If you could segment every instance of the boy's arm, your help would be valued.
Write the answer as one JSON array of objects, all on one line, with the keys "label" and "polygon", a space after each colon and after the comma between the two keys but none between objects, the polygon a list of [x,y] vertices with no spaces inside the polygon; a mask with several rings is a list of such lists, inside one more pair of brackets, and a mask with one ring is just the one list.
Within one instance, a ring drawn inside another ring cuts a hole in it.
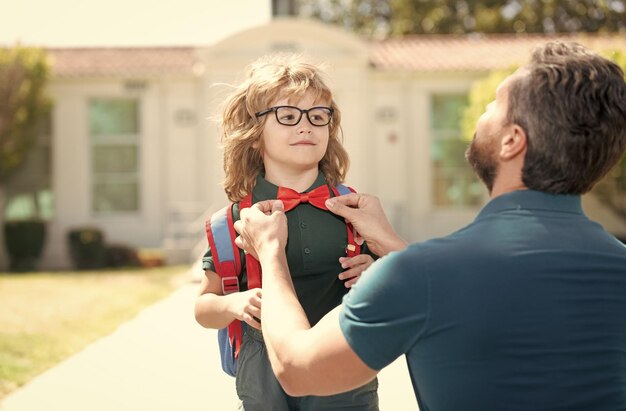
[{"label": "boy's arm", "polygon": [[[201,278],[200,291],[195,304],[195,317],[197,322],[204,327],[217,329],[226,327],[234,320],[241,320],[255,328],[260,329],[260,324],[257,320],[260,316],[262,294],[260,289],[237,292],[224,295],[222,288],[222,277],[216,273],[214,258],[209,239],[209,247],[201,260],[205,275]],[[236,202],[226,212],[232,212],[233,221],[239,220],[239,207]],[[241,271],[245,270],[244,252],[233,245],[235,253],[238,253],[242,266]],[[215,238],[215,241],[232,241],[229,235],[227,238],[222,237]],[[241,282],[241,272],[239,278]],[[226,219],[225,215],[221,217]]]},{"label": "boy's arm", "polygon": [[197,322],[205,328],[223,328],[229,325],[233,320],[238,319],[244,321],[255,328],[260,329],[260,324],[255,318],[261,318],[261,301],[262,293],[260,289],[256,289],[229,294],[224,297],[221,286],[221,277],[213,271],[209,270],[205,270],[205,274],[201,280],[200,289],[200,294],[196,300],[195,307],[195,317]]}]

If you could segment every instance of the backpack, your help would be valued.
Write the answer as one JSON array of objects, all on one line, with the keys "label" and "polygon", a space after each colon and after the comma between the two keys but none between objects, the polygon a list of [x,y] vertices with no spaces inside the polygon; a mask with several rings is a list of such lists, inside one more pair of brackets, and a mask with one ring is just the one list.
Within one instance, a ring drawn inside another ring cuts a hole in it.
[{"label": "backpack", "polygon": [[[239,291],[239,278],[242,268],[240,249],[235,245],[236,232],[234,228],[233,213],[233,202],[231,204],[214,213],[210,219],[206,221],[206,232],[212,255],[215,271],[221,278],[222,291],[224,295]],[[218,341],[222,370],[232,377],[236,376],[237,370],[237,360],[245,329],[247,325],[239,320],[234,320],[226,327],[218,330]],[[259,262],[249,254],[245,254],[248,289],[261,288],[261,268]],[[350,257],[360,254],[360,246],[355,242],[353,226],[347,222],[348,242],[345,253]],[[341,184],[331,190],[337,196],[355,192],[350,188]],[[250,194],[239,202],[239,211],[252,205],[252,196]]]}]

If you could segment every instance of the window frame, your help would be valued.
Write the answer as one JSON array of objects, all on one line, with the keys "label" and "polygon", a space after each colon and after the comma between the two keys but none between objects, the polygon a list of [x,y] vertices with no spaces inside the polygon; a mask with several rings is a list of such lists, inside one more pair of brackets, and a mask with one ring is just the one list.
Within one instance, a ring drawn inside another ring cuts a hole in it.
[{"label": "window frame", "polygon": [[[143,184],[142,171],[142,132],[143,128],[142,121],[143,115],[142,111],[143,105],[142,99],[136,96],[108,96],[93,96],[88,98],[86,106],[88,145],[90,161],[89,165],[90,181],[89,194],[90,204],[89,209],[91,214],[96,217],[112,217],[135,216],[141,213],[143,204],[142,195]],[[91,111],[93,103],[99,101],[132,101],[135,105],[135,132],[107,133],[94,133],[92,127]],[[108,210],[98,209],[96,189],[97,184],[110,184],[114,185],[121,182],[134,183],[136,187],[136,206],[132,209],[123,209],[117,208]],[[133,172],[128,171],[118,172],[113,171],[104,172],[96,170],[96,147],[113,147],[115,146],[134,146],[136,155],[135,163],[136,167]]]},{"label": "window frame", "polygon": [[[428,122],[430,139],[429,144],[429,155],[430,179],[429,184],[430,206],[435,210],[440,211],[455,210],[459,211],[479,209],[484,204],[485,196],[485,191],[483,185],[473,171],[471,167],[463,157],[461,165],[454,167],[441,167],[436,165],[436,159],[434,155],[435,144],[440,141],[455,141],[464,142],[466,146],[470,143],[464,141],[460,123],[462,120],[462,113],[459,113],[459,124],[456,129],[450,128],[436,128],[435,119],[436,99],[449,97],[465,99],[467,105],[468,95],[467,91],[431,91],[428,96]],[[461,201],[458,202],[446,195],[447,203],[439,202],[440,196],[437,195],[437,185],[441,179],[449,190],[452,186],[445,183],[446,177],[438,170],[441,169],[454,169],[465,170],[469,171],[463,175]],[[469,192],[473,183],[480,184],[480,194],[476,194],[474,203],[471,201],[473,197]]]}]

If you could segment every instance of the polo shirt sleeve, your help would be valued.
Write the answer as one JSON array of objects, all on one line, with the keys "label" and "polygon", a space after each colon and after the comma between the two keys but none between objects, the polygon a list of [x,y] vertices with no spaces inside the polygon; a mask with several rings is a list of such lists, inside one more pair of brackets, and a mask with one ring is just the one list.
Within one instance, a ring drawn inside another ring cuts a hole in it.
[{"label": "polo shirt sleeve", "polygon": [[372,369],[380,370],[411,349],[419,339],[427,322],[429,310],[429,279],[420,268],[419,259],[413,250],[407,249],[401,252],[392,253],[378,260],[367,269],[345,297],[339,319],[341,329],[348,343],[357,355]]},{"label": "polo shirt sleeve", "polygon": [[209,246],[205,254],[203,255],[202,260],[202,269],[204,270],[208,270],[215,271],[215,268],[211,251],[210,246]]}]

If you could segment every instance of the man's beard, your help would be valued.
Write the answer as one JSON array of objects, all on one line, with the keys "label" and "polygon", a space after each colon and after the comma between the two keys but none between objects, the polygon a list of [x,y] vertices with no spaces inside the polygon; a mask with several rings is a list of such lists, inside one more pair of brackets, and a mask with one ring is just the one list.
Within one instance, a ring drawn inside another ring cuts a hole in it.
[{"label": "man's beard", "polygon": [[476,134],[466,151],[465,155],[466,159],[477,175],[483,182],[486,186],[490,194],[491,194],[497,173],[498,167],[493,147],[489,145],[489,142],[485,142],[480,145],[477,143]]}]

